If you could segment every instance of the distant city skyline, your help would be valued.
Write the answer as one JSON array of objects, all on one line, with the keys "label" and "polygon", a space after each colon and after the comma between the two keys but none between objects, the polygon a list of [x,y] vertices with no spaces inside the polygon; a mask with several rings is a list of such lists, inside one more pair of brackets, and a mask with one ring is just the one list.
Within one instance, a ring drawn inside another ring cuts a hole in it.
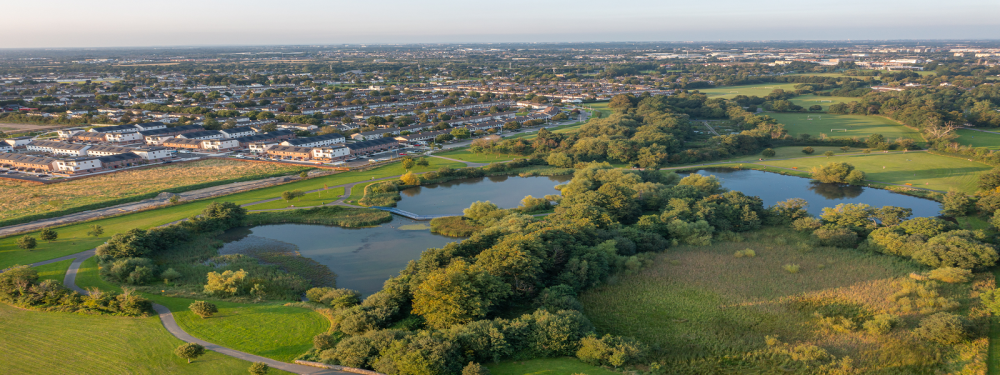
[{"label": "distant city skyline", "polygon": [[644,1],[621,3],[587,0],[526,1],[512,0],[496,5],[449,0],[417,1],[387,0],[375,3],[310,0],[267,2],[259,0],[206,2],[187,0],[168,2],[38,0],[5,4],[6,19],[0,25],[0,48],[127,47],[168,46],[379,43],[597,42],[612,41],[827,40],[869,39],[1000,39],[1000,0],[955,0],[943,4],[926,1],[881,1],[847,0],[819,3],[785,0],[760,3],[731,0],[677,3]]}]

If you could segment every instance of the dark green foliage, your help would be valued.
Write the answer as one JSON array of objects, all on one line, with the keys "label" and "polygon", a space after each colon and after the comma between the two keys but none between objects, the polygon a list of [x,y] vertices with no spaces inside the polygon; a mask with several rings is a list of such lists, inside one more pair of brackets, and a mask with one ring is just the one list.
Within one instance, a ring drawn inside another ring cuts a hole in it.
[{"label": "dark green foliage", "polygon": [[811,147],[806,147],[802,149],[802,152],[808,155],[810,155],[814,153],[815,151],[815,149]]},{"label": "dark green foliage", "polygon": [[20,237],[17,241],[17,246],[22,249],[34,249],[37,245],[37,240],[33,237],[27,235]]},{"label": "dark green foliage", "polygon": [[945,196],[942,202],[942,209],[941,214],[944,216],[954,217],[959,216],[963,216],[970,212],[973,207],[973,201],[970,199],[963,193],[956,190],[950,190]]},{"label": "dark green foliage", "polygon": [[347,308],[360,304],[361,301],[359,292],[348,289],[340,289],[325,287],[313,288],[305,292],[306,296],[310,301],[319,303],[340,309]]},{"label": "dark green foliage", "polygon": [[255,362],[251,364],[248,370],[251,375],[265,375],[269,372],[270,368],[266,363],[260,362]]},{"label": "dark green foliage", "polygon": [[56,240],[58,237],[58,233],[50,228],[44,228],[40,233],[40,239],[50,242]]},{"label": "dark green foliage", "polygon": [[462,369],[461,375],[490,375],[490,372],[488,368],[479,364],[480,363],[471,362]]},{"label": "dark green foliage", "polygon": [[990,191],[994,190],[998,187],[1000,187],[1000,168],[994,168],[994,169],[984,172],[979,175],[979,187],[981,190]]},{"label": "dark green foliage", "polygon": [[776,153],[773,149],[769,148],[766,148],[766,149],[762,151],[761,155],[765,157],[773,157],[777,154]]},{"label": "dark green foliage", "polygon": [[139,228],[135,228],[122,233],[115,234],[104,244],[97,247],[97,255],[103,259],[109,258],[111,259],[130,258],[143,257],[149,255],[152,251],[149,245],[149,241],[147,238],[147,231]]},{"label": "dark green foliage", "polygon": [[219,311],[216,305],[212,303],[204,301],[195,301],[189,305],[189,310],[199,316],[203,318],[210,317]]},{"label": "dark green foliage", "polygon": [[313,339],[313,344],[315,349],[321,351],[325,350],[330,349],[336,346],[339,341],[343,338],[343,334],[336,335],[332,334],[322,333],[317,335]]},{"label": "dark green foliage", "polygon": [[819,228],[813,232],[813,236],[817,238],[822,245],[846,248],[851,248],[857,245],[858,237],[854,231],[846,228]]},{"label": "dark green foliage", "polygon": [[833,162],[819,167],[815,167],[811,170],[812,178],[824,183],[843,183],[858,184],[866,178],[863,172],[855,170],[853,165],[842,162]]},{"label": "dark green foliage", "polygon": [[985,235],[980,231],[957,230],[938,235],[928,240],[926,244],[911,254],[914,260],[932,267],[955,267],[969,269],[978,269],[995,265],[999,257],[995,245],[983,242]]},{"label": "dark green foliage", "polygon": [[581,348],[576,352],[576,356],[583,361],[596,366],[608,366],[619,367],[630,364],[639,363],[645,356],[648,351],[648,347],[644,344],[632,338],[608,335],[602,337],[592,336],[586,337],[581,340]]},{"label": "dark green foliage", "polygon": [[0,274],[0,300],[20,307],[47,310],[69,312],[82,312],[129,316],[139,316],[144,315],[152,311],[151,302],[128,289],[122,294],[111,292],[94,291],[85,297],[62,286],[59,282],[52,280],[45,280],[39,283],[37,272],[28,266],[19,266],[15,265]]},{"label": "dark green foliage", "polygon": [[940,312],[922,319],[919,326],[913,332],[916,337],[943,345],[953,345],[965,340],[966,335],[964,324],[959,316],[950,313]]},{"label": "dark green foliage", "polygon": [[117,282],[135,285],[142,285],[152,281],[157,267],[151,259],[145,258],[124,258],[120,259],[116,259],[106,262],[102,262],[101,274]]},{"label": "dark green foliage", "polygon": [[194,220],[203,231],[220,230],[224,230],[243,225],[243,221],[247,214],[245,209],[232,202],[213,202],[204,209],[201,215]]}]

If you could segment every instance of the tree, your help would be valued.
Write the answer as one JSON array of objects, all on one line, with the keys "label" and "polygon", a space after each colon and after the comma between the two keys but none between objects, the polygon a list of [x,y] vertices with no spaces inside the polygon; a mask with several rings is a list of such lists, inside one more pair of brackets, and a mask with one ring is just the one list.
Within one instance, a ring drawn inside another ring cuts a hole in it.
[{"label": "tree", "polygon": [[429,163],[428,158],[424,157],[417,159],[416,165],[421,166],[425,166],[423,167],[429,166]]},{"label": "tree", "polygon": [[822,106],[820,105],[813,105],[809,107],[809,111],[822,111]]},{"label": "tree", "polygon": [[913,331],[916,336],[923,339],[935,342],[942,345],[954,345],[964,340],[965,336],[964,324],[959,316],[945,312],[940,312],[922,319],[918,328]]},{"label": "tree", "polygon": [[471,362],[463,368],[461,375],[490,375],[490,372],[488,368],[479,364],[480,363]]},{"label": "tree", "polygon": [[407,173],[400,177],[400,181],[402,181],[404,185],[420,185],[420,180],[418,176],[412,172],[407,172]]},{"label": "tree", "polygon": [[190,310],[197,315],[203,318],[211,317],[213,314],[218,312],[218,308],[215,304],[204,301],[195,301],[189,305],[189,310]]},{"label": "tree", "polygon": [[995,168],[989,171],[984,172],[979,175],[979,188],[983,190],[990,191],[994,190],[998,187],[1000,187],[1000,168]]},{"label": "tree", "polygon": [[412,158],[404,158],[402,161],[402,165],[404,169],[408,170],[412,168],[413,168],[416,163]]},{"label": "tree", "polygon": [[776,154],[775,150],[774,150],[771,148],[767,148],[761,152],[762,156],[770,158],[770,157],[774,157]]},{"label": "tree", "polygon": [[471,135],[470,131],[466,128],[460,127],[461,128],[456,128],[451,131],[450,134],[451,135],[458,139],[466,139],[470,137]]},{"label": "tree", "polygon": [[50,228],[44,228],[40,233],[40,239],[50,242],[56,240],[58,237],[58,233]]},{"label": "tree", "polygon": [[238,271],[227,270],[221,273],[212,271],[207,274],[207,283],[204,287],[204,292],[208,294],[228,297],[247,293],[248,273],[241,269]]},{"label": "tree", "polygon": [[944,197],[942,201],[942,208],[941,215],[949,217],[965,216],[973,207],[973,202],[963,193],[953,189],[952,188]]},{"label": "tree", "polygon": [[498,206],[489,201],[481,202],[483,201],[476,201],[471,204],[470,207],[463,210],[463,215],[470,218],[474,220],[478,220],[483,218],[500,209]]},{"label": "tree", "polygon": [[251,364],[248,370],[250,374],[255,375],[265,375],[269,372],[270,368],[266,363],[260,362],[255,362]]},{"label": "tree", "polygon": [[968,269],[979,269],[995,265],[1000,256],[994,245],[982,241],[986,237],[979,231],[955,230],[938,235],[930,239],[921,247],[912,253],[912,258],[916,261],[935,268],[944,267],[954,267]]},{"label": "tree", "polygon": [[186,359],[188,363],[191,363],[191,360],[201,356],[205,354],[205,349],[202,345],[194,343],[187,343],[181,345],[175,349],[174,354],[181,358]]},{"label": "tree", "polygon": [[834,152],[832,151],[827,151],[822,154],[828,158],[834,156]]},{"label": "tree", "polygon": [[93,223],[90,227],[89,232],[88,230],[87,235],[95,237],[100,237],[104,232],[103,227],[99,225]]},{"label": "tree", "polygon": [[19,248],[24,249],[32,249],[37,246],[37,242],[35,238],[27,235],[25,235],[17,240],[17,244]]},{"label": "tree", "polygon": [[808,155],[810,155],[814,153],[815,152],[814,148],[810,147],[806,147],[802,149],[802,152]]},{"label": "tree", "polygon": [[871,148],[877,148],[881,145],[885,143],[885,139],[883,135],[879,134],[871,134],[866,141],[866,145]]},{"label": "tree", "polygon": [[833,162],[819,167],[815,167],[811,170],[812,178],[824,183],[857,183],[865,179],[863,172],[855,171],[853,165],[842,162]]},{"label": "tree", "polygon": [[624,94],[620,94],[613,97],[610,101],[608,107],[613,110],[620,112],[624,112],[633,106],[631,99],[628,95]]},{"label": "tree", "polygon": [[176,195],[171,195],[168,201],[171,205],[175,205],[180,202],[179,201],[178,195],[174,194]]},{"label": "tree", "polygon": [[300,178],[304,179],[308,177],[308,172],[306,171],[301,171],[299,175]]},{"label": "tree", "polygon": [[552,152],[546,160],[548,164],[559,167],[568,168],[573,166],[573,160],[568,156],[564,153],[560,152]]},{"label": "tree", "polygon": [[417,286],[413,294],[413,313],[424,317],[431,328],[444,329],[456,324],[462,324],[481,319],[491,312],[494,305],[510,294],[510,286],[504,283],[498,278],[484,271],[478,270],[462,260],[454,260],[445,268],[436,270],[427,276],[425,280]]}]

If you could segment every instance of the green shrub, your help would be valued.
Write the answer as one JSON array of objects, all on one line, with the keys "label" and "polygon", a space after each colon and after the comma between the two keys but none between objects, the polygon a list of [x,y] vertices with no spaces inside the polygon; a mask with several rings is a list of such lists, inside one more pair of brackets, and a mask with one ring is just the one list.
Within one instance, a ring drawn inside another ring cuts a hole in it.
[{"label": "green shrub", "polygon": [[582,311],[582,304],[576,299],[577,295],[575,290],[571,287],[563,284],[543,289],[536,299],[535,305],[554,313],[563,310],[571,310]]},{"label": "green shrub", "polygon": [[463,368],[461,375],[490,375],[490,372],[488,368],[479,364],[474,362],[471,362]]},{"label": "green shrub", "polygon": [[[270,368],[266,363],[260,362],[255,362],[251,364],[248,370],[250,374],[255,375],[265,375],[269,372]],[[301,172],[304,174],[307,172]]]},{"label": "green shrub", "polygon": [[17,246],[22,249],[34,249],[37,245],[37,240],[33,237],[26,235],[17,240]]},{"label": "green shrub", "polygon": [[797,264],[787,264],[783,266],[783,269],[787,272],[793,274],[798,273],[800,270],[800,266]]},{"label": "green shrub", "polygon": [[204,288],[204,292],[208,294],[226,297],[241,295],[248,292],[248,273],[242,269],[235,272],[231,270],[227,270],[220,274],[214,271],[207,274],[207,282]]},{"label": "green shrub", "polygon": [[819,219],[812,217],[804,217],[793,221],[791,226],[794,230],[802,232],[810,231],[815,230],[821,227],[822,223]]},{"label": "green shrub", "polygon": [[168,268],[168,269],[162,272],[160,276],[162,278],[166,281],[170,281],[178,279],[182,277],[182,275],[177,271],[172,268]]},{"label": "green shrub", "polygon": [[972,279],[972,272],[966,269],[951,267],[944,267],[942,268],[934,269],[927,274],[928,278],[948,283],[965,283]]},{"label": "green shrub", "polygon": [[579,359],[590,364],[600,366],[608,366],[619,367],[630,364],[637,363],[643,359],[649,349],[644,344],[632,338],[613,336],[608,334],[600,338],[593,336],[584,337],[581,341],[581,346],[576,354]]},{"label": "green shrub", "polygon": [[748,248],[743,250],[739,250],[735,252],[734,256],[738,258],[746,257],[750,257],[751,258],[756,256],[756,252],[753,250]]},{"label": "green shrub", "polygon": [[849,229],[841,227],[836,228],[820,228],[815,230],[812,235],[819,240],[822,245],[845,248],[851,248],[857,245],[858,237],[856,233]]},{"label": "green shrub", "polygon": [[124,258],[113,260],[110,264],[104,263],[101,269],[102,274],[119,283],[125,283],[133,285],[142,285],[147,283],[153,279],[156,267],[153,261],[147,258]]},{"label": "green shrub", "polygon": [[306,292],[306,296],[310,301],[327,305],[340,309],[347,308],[360,304],[361,301],[359,292],[348,289],[341,289],[325,287],[311,288]]},{"label": "green shrub", "polygon": [[340,341],[339,337],[326,333],[322,333],[317,335],[313,338],[314,349],[321,351],[333,348]]},{"label": "green shrub", "polygon": [[50,242],[56,240],[58,237],[58,233],[50,228],[44,228],[40,233],[40,239]]},{"label": "green shrub", "polygon": [[875,335],[883,335],[887,333],[898,324],[899,320],[898,316],[891,314],[880,314],[863,323],[863,329],[870,334]]},{"label": "green shrub", "polygon": [[191,364],[191,360],[205,354],[205,348],[201,345],[194,343],[188,343],[180,345],[174,352],[178,357],[188,360],[186,361]]},{"label": "green shrub", "polygon": [[954,345],[964,340],[966,335],[963,322],[959,316],[944,312],[940,312],[922,319],[918,328],[913,331],[915,336],[922,339],[935,342],[944,345]]},{"label": "green shrub", "polygon": [[189,305],[189,310],[190,310],[197,315],[203,318],[211,317],[214,314],[218,312],[218,308],[215,304],[204,301],[195,301]]}]

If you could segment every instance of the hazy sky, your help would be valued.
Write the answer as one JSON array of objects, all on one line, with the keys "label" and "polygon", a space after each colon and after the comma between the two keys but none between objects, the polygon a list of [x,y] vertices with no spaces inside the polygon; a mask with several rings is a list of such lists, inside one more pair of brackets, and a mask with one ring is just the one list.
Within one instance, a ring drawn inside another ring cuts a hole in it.
[{"label": "hazy sky", "polygon": [[411,0],[351,1],[325,0],[158,0],[113,0],[91,1],[69,0],[31,0],[5,3],[0,24],[0,48],[292,44],[447,42],[529,42],[729,40],[868,39],[1000,39],[1000,0],[844,0],[830,1],[784,0],[759,1],[739,0],[650,1],[578,0],[510,0],[497,2],[444,0],[415,1]]}]

